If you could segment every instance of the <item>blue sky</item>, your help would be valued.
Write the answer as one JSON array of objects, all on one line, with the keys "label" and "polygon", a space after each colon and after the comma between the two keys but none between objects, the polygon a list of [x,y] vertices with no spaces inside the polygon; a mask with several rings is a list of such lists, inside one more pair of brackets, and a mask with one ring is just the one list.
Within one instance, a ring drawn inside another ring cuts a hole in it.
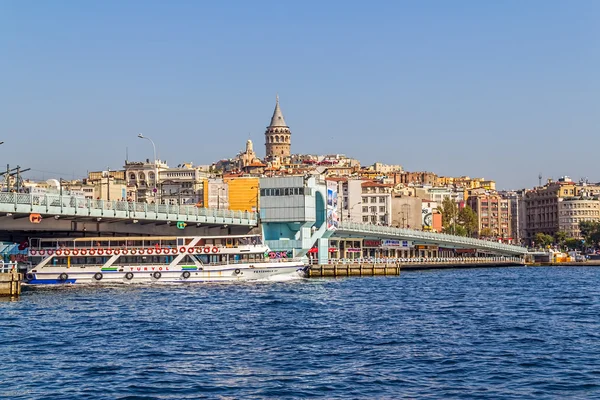
[{"label": "blue sky", "polygon": [[537,183],[537,174],[556,178],[563,175],[600,181],[598,150],[600,146],[600,1],[327,1],[226,1],[96,1],[6,1],[0,2],[0,140],[0,163],[33,168],[30,178],[84,176],[87,171],[122,168],[127,148],[130,160],[153,158],[151,143],[135,138],[140,132],[154,140],[160,157],[173,166],[188,160],[201,165],[236,155],[250,136],[260,156],[264,155],[264,129],[269,123],[277,92],[292,135],[293,153],[340,153],[360,159],[364,165],[377,161],[402,164],[409,171],[428,170],[444,175],[468,175],[496,179],[500,188],[531,187]]}]

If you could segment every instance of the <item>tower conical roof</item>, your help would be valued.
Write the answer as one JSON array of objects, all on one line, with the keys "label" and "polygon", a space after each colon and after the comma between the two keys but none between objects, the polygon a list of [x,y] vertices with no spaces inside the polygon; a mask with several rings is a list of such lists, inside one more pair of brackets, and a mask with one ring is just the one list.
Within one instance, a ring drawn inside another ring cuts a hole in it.
[{"label": "tower conical roof", "polygon": [[279,102],[279,98],[277,95],[275,109],[269,127],[287,127],[282,113],[280,107]]}]

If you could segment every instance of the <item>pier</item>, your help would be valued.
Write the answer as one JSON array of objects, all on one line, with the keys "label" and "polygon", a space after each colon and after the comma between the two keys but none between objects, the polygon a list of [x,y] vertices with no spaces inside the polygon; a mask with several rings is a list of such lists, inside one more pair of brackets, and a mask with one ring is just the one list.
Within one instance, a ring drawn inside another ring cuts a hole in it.
[{"label": "pier", "polygon": [[319,264],[311,265],[308,276],[312,278],[329,277],[368,276],[387,276],[400,275],[400,271],[411,271],[436,269],[471,268],[509,267],[522,266],[525,264],[517,258],[492,257],[466,258],[456,258],[452,259],[446,258],[422,259],[382,260],[359,262],[353,262],[345,260],[335,260],[328,264]]},{"label": "pier", "polygon": [[21,291],[21,281],[23,276],[15,270],[13,264],[5,264],[0,259],[0,297],[15,297],[20,295]]}]

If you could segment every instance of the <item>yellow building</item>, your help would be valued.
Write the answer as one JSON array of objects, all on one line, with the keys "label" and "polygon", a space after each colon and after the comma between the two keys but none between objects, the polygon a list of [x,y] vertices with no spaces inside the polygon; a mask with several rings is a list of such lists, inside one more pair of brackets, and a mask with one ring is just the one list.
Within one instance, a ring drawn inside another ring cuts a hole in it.
[{"label": "yellow building", "polygon": [[229,205],[229,210],[250,211],[258,211],[259,203],[259,178],[255,177],[245,177],[232,176],[223,178],[224,182],[228,185]]}]

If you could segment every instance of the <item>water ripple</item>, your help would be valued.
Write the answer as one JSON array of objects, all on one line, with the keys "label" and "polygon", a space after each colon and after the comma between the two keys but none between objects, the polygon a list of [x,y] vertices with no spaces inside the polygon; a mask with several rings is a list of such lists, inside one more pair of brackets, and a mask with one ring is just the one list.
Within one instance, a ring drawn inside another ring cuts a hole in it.
[{"label": "water ripple", "polygon": [[509,268],[493,269],[414,272],[391,278],[370,277],[346,279],[185,286],[40,288],[26,290],[19,302],[0,302],[0,353],[3,363],[0,369],[0,397],[14,399],[225,399],[252,398],[395,399],[399,398],[490,399],[598,398],[600,394],[600,287],[600,268]]}]

